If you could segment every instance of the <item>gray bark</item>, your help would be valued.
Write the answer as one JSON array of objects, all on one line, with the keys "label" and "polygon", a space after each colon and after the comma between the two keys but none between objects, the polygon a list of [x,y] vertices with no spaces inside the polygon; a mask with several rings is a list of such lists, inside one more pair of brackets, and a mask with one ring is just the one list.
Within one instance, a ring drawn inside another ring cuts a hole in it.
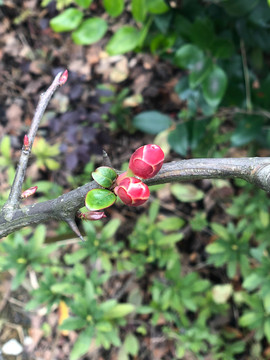
[{"label": "gray bark", "polygon": [[[218,178],[241,178],[270,193],[270,158],[228,158],[220,159],[216,158],[214,159],[196,159],[177,161],[164,164],[159,173],[152,179],[145,180],[146,185],[152,185],[166,183]],[[84,200],[88,191],[99,186],[93,181],[55,199],[36,204],[15,209],[11,220],[7,220],[4,215],[4,210],[0,210],[0,238],[12,233],[26,226],[44,223],[50,220],[66,221],[70,225],[74,226],[73,230],[78,234],[74,220],[77,211],[84,206]]]}]

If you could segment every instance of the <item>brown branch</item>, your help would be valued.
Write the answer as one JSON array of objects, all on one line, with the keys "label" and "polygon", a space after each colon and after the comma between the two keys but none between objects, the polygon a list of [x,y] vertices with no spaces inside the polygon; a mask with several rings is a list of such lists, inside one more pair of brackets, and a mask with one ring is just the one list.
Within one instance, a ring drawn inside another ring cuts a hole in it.
[{"label": "brown branch", "polygon": [[[270,193],[270,158],[265,158],[245,158],[203,159],[196,159],[177,161],[164,164],[160,172],[152,179],[144,180],[148,185],[204,179],[219,178],[241,178]],[[33,225],[46,222],[53,219],[60,221],[62,220],[70,223],[71,219],[74,219],[78,210],[84,206],[84,200],[88,191],[99,186],[93,181],[55,199],[14,210],[14,213],[12,222],[6,220],[3,214],[3,209],[0,213],[0,238],[12,233],[26,226]]]},{"label": "brown branch", "polygon": [[33,143],[41,120],[50,100],[57,88],[65,83],[67,79],[67,70],[64,72],[58,73],[50,86],[45,93],[41,94],[40,99],[29,130],[28,137],[29,143],[27,146],[23,146],[21,154],[17,168],[14,180],[10,192],[9,197],[3,208],[3,215],[7,221],[11,221],[13,217],[14,212],[19,206],[21,198],[22,187],[27,167],[28,161]]}]

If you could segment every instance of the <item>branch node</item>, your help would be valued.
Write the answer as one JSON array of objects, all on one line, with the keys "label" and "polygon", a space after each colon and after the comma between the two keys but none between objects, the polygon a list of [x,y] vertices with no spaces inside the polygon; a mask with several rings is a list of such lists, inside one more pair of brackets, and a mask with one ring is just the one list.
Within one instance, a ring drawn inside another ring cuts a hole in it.
[{"label": "branch node", "polygon": [[13,206],[9,204],[5,204],[3,207],[3,211],[4,219],[8,222],[10,222],[12,220],[14,212],[14,208]]}]

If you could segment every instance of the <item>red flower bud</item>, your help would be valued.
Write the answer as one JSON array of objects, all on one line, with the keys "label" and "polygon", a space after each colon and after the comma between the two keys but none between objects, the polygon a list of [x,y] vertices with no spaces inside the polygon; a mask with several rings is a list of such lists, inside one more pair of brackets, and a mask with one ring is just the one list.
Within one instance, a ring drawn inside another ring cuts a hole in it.
[{"label": "red flower bud", "polygon": [[161,148],[157,145],[153,144],[148,144],[137,149],[132,155],[129,162],[129,167],[132,172],[137,176],[143,179],[147,179],[153,177],[158,173],[161,168],[163,164],[164,158],[164,153]]},{"label": "red flower bud", "polygon": [[119,198],[127,205],[132,206],[137,206],[141,205],[147,201],[150,195],[150,192],[148,186],[138,179],[133,177],[125,177],[119,184],[114,190],[114,191]]},{"label": "red flower bud", "polygon": [[32,195],[36,192],[38,187],[36,186],[32,187],[31,187],[23,192],[21,195],[22,200],[23,199],[28,197]]}]

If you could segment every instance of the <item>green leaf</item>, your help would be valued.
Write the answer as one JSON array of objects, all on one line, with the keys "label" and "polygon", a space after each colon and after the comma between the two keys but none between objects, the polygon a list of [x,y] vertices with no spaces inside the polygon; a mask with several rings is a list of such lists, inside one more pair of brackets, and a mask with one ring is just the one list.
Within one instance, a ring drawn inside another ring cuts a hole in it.
[{"label": "green leaf", "polygon": [[253,272],[248,276],[245,279],[243,285],[244,288],[248,290],[252,291],[258,287],[262,282],[263,280],[258,274]]},{"label": "green leaf", "polygon": [[4,136],[2,139],[0,146],[0,151],[3,156],[7,159],[10,159],[11,155],[11,146],[10,137],[8,136]]},{"label": "green leaf", "polygon": [[214,233],[218,235],[221,238],[227,240],[231,237],[230,236],[226,228],[223,226],[217,223],[212,222],[211,227]]},{"label": "green leaf", "polygon": [[149,210],[149,220],[150,224],[154,223],[154,222],[156,219],[158,215],[160,207],[159,202],[158,200],[154,200],[151,204]]},{"label": "green leaf", "polygon": [[121,223],[120,219],[114,219],[110,221],[109,221],[103,228],[101,232],[101,237],[102,241],[108,240],[109,239],[113,237],[118,229]]},{"label": "green leaf", "polygon": [[264,1],[259,1],[258,5],[256,7],[253,11],[249,13],[248,20],[248,22],[251,22],[256,25],[260,27],[267,28],[269,27],[270,16],[269,5],[269,0],[268,3]]},{"label": "green leaf", "polygon": [[142,131],[149,134],[157,134],[167,129],[172,125],[172,121],[170,117],[157,111],[144,111],[146,112],[142,112],[133,118],[133,123],[134,127],[141,131]]},{"label": "green leaf", "polygon": [[182,219],[178,217],[168,217],[163,220],[157,223],[157,227],[162,230],[167,231],[175,231],[181,229],[185,223],[186,222]]},{"label": "green leaf", "polygon": [[67,282],[58,282],[60,283],[56,283],[52,285],[51,285],[50,289],[52,293],[57,294],[66,295],[67,293],[69,294],[73,294],[76,289],[75,285],[71,283]]},{"label": "green leaf", "polygon": [[176,53],[174,61],[177,66],[187,69],[192,70],[196,68],[196,65],[198,68],[198,64],[199,64],[204,61],[204,55],[203,51],[198,48],[197,46],[191,44],[187,44],[178,49]]},{"label": "green leaf", "polygon": [[104,166],[97,168],[92,174],[93,179],[101,186],[106,188],[110,188],[113,184],[117,176],[117,174],[115,170],[107,166]]},{"label": "green leaf", "polygon": [[140,31],[137,29],[131,26],[122,26],[112,37],[108,43],[106,47],[106,51],[111,55],[116,55],[125,53],[134,49],[138,44],[140,40]]},{"label": "green leaf", "polygon": [[26,276],[27,270],[27,268],[25,267],[21,267],[21,268],[17,270],[15,277],[13,277],[12,282],[11,288],[12,290],[16,290],[21,284],[24,280]]},{"label": "green leaf", "polygon": [[189,75],[189,82],[190,86],[192,89],[196,87],[200,84],[202,83],[202,82],[210,72],[212,67],[212,61],[208,58],[204,58],[204,59],[196,63],[196,64],[192,70]]},{"label": "green leaf", "polygon": [[112,319],[121,318],[127,315],[135,310],[135,306],[131,304],[125,303],[127,304],[118,304],[116,305],[112,308],[108,312],[104,313],[104,318],[107,319]]},{"label": "green leaf", "polygon": [[41,247],[45,240],[46,236],[46,229],[45,225],[38,225],[35,231],[33,236],[30,241],[31,245],[31,249],[34,251],[36,251],[41,248]]},{"label": "green leaf", "polygon": [[126,351],[123,345],[119,350],[118,353],[117,358],[118,356],[118,360],[129,360],[129,356]]},{"label": "green leaf", "polygon": [[269,215],[268,211],[260,210],[259,214],[259,218],[261,223],[263,227],[263,228],[267,228],[269,224]]},{"label": "green leaf", "polygon": [[214,107],[218,106],[222,99],[225,93],[227,86],[227,76],[225,72],[221,68],[216,65],[215,65],[205,79],[202,84],[203,92],[204,97],[206,101],[210,106]]},{"label": "green leaf", "polygon": [[162,149],[164,153],[165,157],[169,154],[170,150],[170,146],[168,142],[168,136],[170,132],[170,129],[166,129],[157,134],[157,135],[154,139],[153,143],[160,146]]},{"label": "green leaf", "polygon": [[75,1],[77,4],[85,9],[89,8],[93,0],[75,0]]},{"label": "green leaf", "polygon": [[157,34],[151,41],[150,46],[151,53],[156,54],[160,54],[164,53],[173,46],[173,45],[176,39],[174,34],[170,36],[161,34]]},{"label": "green leaf", "polygon": [[56,32],[62,32],[71,31],[77,28],[79,25],[83,17],[83,13],[79,10],[74,8],[69,8],[59,15],[55,17],[50,21],[50,25],[52,29]]},{"label": "green leaf", "polygon": [[92,340],[92,338],[94,334],[94,328],[92,327],[88,327],[87,329],[80,333],[80,334],[71,352],[70,356],[70,360],[77,360],[83,355],[87,353]]},{"label": "green leaf", "polygon": [[[48,156],[52,157],[55,156],[59,155],[60,151],[59,149],[59,145],[58,144],[52,145],[51,145],[42,138],[38,141],[41,141],[41,139],[44,141],[43,146],[44,146],[44,150],[43,150],[45,155]],[[43,156],[43,151],[42,154]]]},{"label": "green leaf", "polygon": [[46,166],[48,169],[54,171],[52,170],[56,170],[60,168],[60,163],[52,159],[48,158],[44,160],[44,162]]},{"label": "green leaf", "polygon": [[222,253],[224,252],[224,248],[223,245],[218,242],[215,242],[211,244],[206,247],[206,251],[210,254],[217,254]]},{"label": "green leaf", "polygon": [[[190,144],[189,144],[191,149],[193,150],[195,149],[200,145],[202,141],[206,136],[205,136],[208,123],[208,119],[206,119],[198,121],[196,119],[192,119],[186,124],[189,125],[189,134],[191,135]],[[206,106],[209,106],[206,104],[205,102]]]},{"label": "green leaf", "polygon": [[116,200],[116,196],[110,191],[106,189],[91,189],[87,194],[85,200],[85,206],[86,206],[88,210],[93,211],[100,210],[109,207],[114,204]]},{"label": "green leaf", "polygon": [[264,323],[264,333],[266,337],[268,342],[270,342],[270,320],[268,319],[266,319]]},{"label": "green leaf", "polygon": [[112,299],[108,300],[100,304],[100,309],[101,311],[106,313],[107,312],[111,311],[111,309],[115,307],[117,303],[115,299]]},{"label": "green leaf", "polygon": [[206,218],[206,213],[204,212],[197,211],[193,219],[190,219],[189,222],[191,226],[192,230],[197,231],[202,231],[208,224],[208,222]]},{"label": "green leaf", "polygon": [[135,20],[139,22],[143,22],[145,18],[147,10],[146,4],[147,0],[132,0],[131,3],[131,9],[132,15]]},{"label": "green leaf", "polygon": [[237,268],[237,261],[235,260],[230,260],[227,265],[227,273],[229,278],[233,278],[235,276]]},{"label": "green leaf", "polygon": [[59,328],[61,330],[77,330],[82,328],[87,325],[87,321],[79,317],[70,317],[66,319],[65,319]]},{"label": "green leaf", "polygon": [[137,47],[141,48],[143,45],[145,41],[147,36],[152,23],[152,17],[149,17],[148,19],[142,27],[139,33],[139,39],[137,45]]},{"label": "green leaf", "polygon": [[211,47],[211,51],[213,56],[217,58],[230,58],[233,54],[234,50],[234,46],[232,42],[226,39],[221,38],[217,38],[212,44]]},{"label": "green leaf", "polygon": [[241,319],[240,317],[239,322],[240,326],[247,327],[249,327],[253,325],[258,319],[258,314],[254,312],[248,312],[241,316]]},{"label": "green leaf", "polygon": [[105,332],[111,332],[113,329],[113,327],[111,323],[106,321],[101,321],[97,323],[96,327],[97,331],[103,332],[107,333]]},{"label": "green leaf", "polygon": [[85,248],[81,248],[77,251],[72,253],[73,254],[68,254],[64,255],[64,259],[66,263],[66,264],[70,265],[75,264],[85,259],[89,254],[88,250]]},{"label": "green leaf", "polygon": [[221,4],[227,13],[232,16],[242,17],[251,11],[257,4],[259,0],[225,0],[227,1],[222,1]]},{"label": "green leaf", "polygon": [[231,142],[233,146],[242,146],[249,143],[250,142],[255,140],[261,133],[264,120],[261,116],[254,116],[256,115],[250,116],[247,115],[239,119],[239,116],[234,119],[237,121],[237,126],[234,132],[231,137]]},{"label": "green leaf", "polygon": [[186,156],[188,148],[189,142],[188,137],[188,133],[186,125],[183,123],[179,123],[181,124],[177,124],[176,128],[169,133],[168,140],[169,144],[174,151],[179,154],[183,156]]},{"label": "green leaf", "polygon": [[159,246],[172,245],[177,242],[183,239],[184,235],[181,233],[175,233],[168,235],[164,236],[160,239],[157,242]]},{"label": "green leaf", "polygon": [[81,45],[87,45],[92,44],[100,40],[105,34],[107,30],[107,24],[105,20],[101,18],[97,17],[93,17],[82,22],[82,23],[77,30],[75,30],[72,34],[72,38],[75,43]]},{"label": "green leaf", "polygon": [[183,359],[185,355],[186,351],[186,348],[181,344],[179,345],[177,345],[176,348],[176,355],[179,359]]},{"label": "green leaf", "polygon": [[52,0],[42,0],[41,5],[42,7],[46,7],[51,1],[52,3]]},{"label": "green leaf", "polygon": [[127,353],[133,356],[139,355],[138,354],[139,348],[140,348],[138,340],[132,333],[128,333],[125,338],[124,344],[123,344],[125,349]]},{"label": "green leaf", "polygon": [[200,47],[200,48],[204,50],[209,49],[209,48],[216,37],[215,33],[214,24],[210,16],[209,17],[197,18],[196,18],[194,22],[191,26],[189,33],[189,37],[190,37],[192,43]]},{"label": "green leaf", "polygon": [[150,13],[155,14],[162,14],[168,11],[169,9],[168,5],[166,4],[164,0],[146,0],[147,9]]},{"label": "green leaf", "polygon": [[124,9],[124,0],[103,0],[103,4],[106,11],[110,16],[115,17],[119,16],[122,13]]},{"label": "green leaf", "polygon": [[172,193],[179,201],[184,202],[190,202],[202,200],[204,196],[204,192],[198,189],[193,185],[189,184],[175,184],[171,186],[171,191]]},{"label": "green leaf", "polygon": [[96,295],[95,288],[91,280],[89,278],[87,281],[86,279],[85,288],[85,297],[89,302],[94,299]]}]

